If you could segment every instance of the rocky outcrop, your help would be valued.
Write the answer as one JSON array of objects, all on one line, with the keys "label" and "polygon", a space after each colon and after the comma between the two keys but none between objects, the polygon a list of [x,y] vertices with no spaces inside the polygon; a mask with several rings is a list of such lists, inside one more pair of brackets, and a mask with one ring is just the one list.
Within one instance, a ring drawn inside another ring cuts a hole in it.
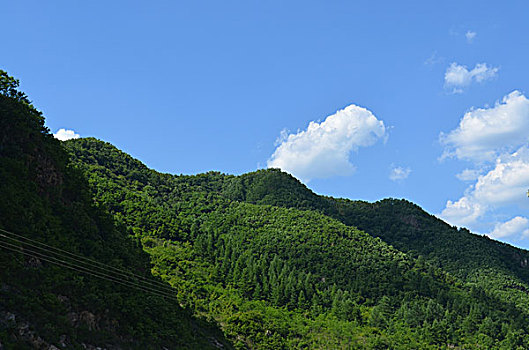
[{"label": "rocky outcrop", "polygon": [[[42,350],[56,350],[67,349],[72,345],[69,341],[68,337],[65,333],[59,337],[59,341],[55,343],[50,342],[43,338],[36,332],[28,321],[22,319],[13,312],[5,311],[0,311],[0,330],[5,329],[11,336],[11,341],[21,344],[25,344],[32,348]],[[78,313],[74,312],[68,313],[67,317],[74,327],[85,325],[90,330],[96,330],[100,329],[100,318],[87,310]],[[81,345],[88,350],[107,350],[107,348],[97,346],[83,343]],[[0,350],[5,350],[4,344],[0,340]],[[67,297],[62,296],[62,300],[67,300]]]},{"label": "rocky outcrop", "polygon": [[[18,342],[27,344],[31,347],[35,349],[49,349],[52,345],[47,342],[34,331],[30,326],[29,322],[21,319],[15,313],[7,311],[2,311],[0,314],[0,329],[4,328],[5,329],[9,330],[13,338]],[[0,349],[3,349],[3,344]]]},{"label": "rocky outcrop", "polygon": [[407,215],[409,216],[404,216],[400,218],[401,221],[406,224],[415,228],[415,229],[419,229],[419,224],[416,216],[412,215]]}]

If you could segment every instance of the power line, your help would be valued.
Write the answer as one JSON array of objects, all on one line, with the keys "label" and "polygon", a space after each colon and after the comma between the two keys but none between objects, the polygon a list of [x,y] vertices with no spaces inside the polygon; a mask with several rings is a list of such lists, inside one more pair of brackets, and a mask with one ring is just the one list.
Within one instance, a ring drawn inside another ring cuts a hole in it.
[{"label": "power line", "polygon": [[[42,252],[29,249],[23,245],[27,243],[10,238],[8,238],[22,245],[20,246],[3,241],[9,246],[21,248],[29,251],[40,256],[46,257],[50,259],[54,259],[77,267],[95,273],[105,276],[112,279],[121,278],[125,278],[129,280],[126,282],[134,283],[140,285],[145,284],[144,287],[157,291],[171,294],[174,293],[174,289],[173,289],[168,286],[163,286],[166,288],[160,289],[157,285],[153,286],[146,281],[134,279],[132,276],[123,274],[113,271],[108,271],[103,268],[95,266],[98,269],[102,271],[97,271],[93,270],[89,267],[77,264],[74,262],[65,259],[70,259],[74,261],[79,261],[68,257],[62,256],[59,254],[52,252],[57,256],[50,255]],[[34,248],[41,249],[41,248],[29,245]],[[0,237],[5,237],[1,233]]]},{"label": "power line", "polygon": [[49,262],[50,263],[60,266],[83,273],[102,279],[137,289],[160,297],[164,297],[176,300],[178,299],[175,296],[156,291],[140,285],[127,281],[122,281],[118,279],[113,278],[109,278],[103,275],[89,271],[77,268],[68,264],[68,262],[61,261],[58,259],[47,257],[35,252],[26,250],[18,246],[8,243],[4,242],[0,242],[0,247],[15,252],[19,253]]},{"label": "power line", "polygon": [[76,254],[70,252],[23,236],[0,228],[0,231],[27,241],[33,242],[34,244],[23,242],[18,239],[1,234],[0,237],[4,237],[22,244],[25,244],[44,251],[61,256],[66,259],[71,259],[83,264],[90,265],[94,268],[105,270],[113,270],[112,272],[108,271],[106,272],[115,273],[127,276],[134,277],[145,282],[145,283],[150,284],[154,287],[161,287],[169,291],[173,291],[173,289],[165,283],[147,278],[129,271],[122,269]]},{"label": "power line", "polygon": [[[85,272],[92,275],[97,277],[101,277],[110,281],[128,285],[133,287],[136,286],[142,288],[146,291],[150,291],[169,297],[173,297],[173,295],[168,293],[164,291],[157,290],[151,287],[142,285],[138,283],[132,281],[122,280],[115,276],[108,275],[104,273],[93,271],[85,267],[81,266],[76,266],[70,262],[59,259],[55,257],[51,257],[45,254],[38,252],[33,251],[10,243],[4,242],[0,242],[0,246],[1,246],[7,249],[12,246],[12,250],[17,248],[22,253],[26,252],[35,258],[42,259],[49,262],[58,264],[62,266],[71,268],[81,272]],[[2,243],[5,245],[1,245]],[[10,247],[6,247],[6,245]]]},{"label": "power line", "polygon": [[[177,300],[172,289],[161,290],[149,285],[141,284],[149,281],[145,278],[141,279],[144,281],[133,281],[120,279],[120,277],[130,279],[130,275],[114,271],[110,272],[116,275],[115,276],[99,271],[95,271],[85,266],[79,265],[69,261],[60,259],[59,258],[76,260],[70,257],[66,257],[56,252],[50,252],[59,256],[59,257],[26,248],[26,247],[4,241],[0,241],[0,247],[12,251],[17,252],[55,264],[64,267],[96,277],[120,284],[138,289],[152,294]],[[44,250],[44,248],[32,245],[22,241],[0,234],[0,237],[4,237],[23,245],[29,245],[39,249]],[[110,266],[90,259],[86,259],[106,266],[112,267]],[[106,269],[98,267],[101,271]],[[124,271],[125,270],[117,269],[116,270]],[[164,286],[165,288],[169,288],[168,286]],[[81,263],[87,263],[82,261],[81,261]],[[51,248],[55,247],[47,246]],[[75,254],[70,254],[75,256]]]},{"label": "power line", "polygon": [[21,253],[38,259],[41,259],[50,263],[83,273],[112,282],[124,285],[125,286],[134,288],[142,291],[148,293],[161,297],[173,299],[177,301],[179,300],[174,296],[159,293],[151,290],[145,289],[141,286],[133,284],[129,282],[110,279],[100,275],[92,273],[88,271],[79,270],[72,266],[63,263],[59,261],[53,261],[45,257],[40,257],[30,253],[30,252],[26,251],[21,248],[18,249],[4,246],[1,242],[0,247],[17,253]]}]

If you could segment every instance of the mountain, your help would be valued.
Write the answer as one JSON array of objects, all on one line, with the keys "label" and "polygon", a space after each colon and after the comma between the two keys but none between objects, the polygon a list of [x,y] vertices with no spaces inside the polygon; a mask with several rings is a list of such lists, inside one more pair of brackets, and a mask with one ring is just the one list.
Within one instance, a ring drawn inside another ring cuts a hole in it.
[{"label": "mountain", "polygon": [[151,275],[150,257],[142,250],[140,242],[132,237],[125,226],[117,224],[108,212],[92,200],[87,180],[81,172],[73,166],[66,151],[44,126],[44,117],[31,104],[27,97],[17,90],[18,82],[0,70],[0,329],[0,349],[152,349],[173,348],[205,349],[231,346],[216,325],[195,317],[179,305],[172,289],[165,283]]},{"label": "mountain", "polygon": [[529,349],[527,252],[450,226],[407,201],[390,199],[372,203],[318,196],[293,177],[274,168],[237,176],[213,172],[189,176],[158,173],[110,144],[93,138],[58,142],[44,126],[44,117],[17,88],[17,81],[0,71],[0,313],[0,348],[148,349],[213,348],[231,349],[472,349]]},{"label": "mountain", "polygon": [[416,205],[406,200],[387,199],[372,203],[319,196],[315,194],[291,175],[273,169],[259,171],[243,175],[234,179],[231,187],[237,191],[228,191],[227,195],[238,200],[256,204],[265,203],[271,205],[309,210],[316,210],[336,219],[348,226],[354,226],[387,243],[410,256],[423,259],[430,265],[440,268],[470,285],[478,285],[491,294],[505,301],[514,303],[527,313],[529,306],[529,252],[491,239],[485,236],[473,234],[466,229],[458,229],[429,214]]},{"label": "mountain", "polygon": [[[410,215],[407,210],[377,211],[379,205],[317,196],[291,176],[274,169],[236,176],[213,172],[191,176],[179,176],[158,173],[109,144],[92,138],[66,141],[72,160],[88,176],[94,198],[140,239],[152,260],[155,273],[178,290],[179,302],[194,309],[196,315],[204,315],[217,321],[237,348],[423,348],[458,347],[513,348],[526,346],[528,340],[525,308],[516,304],[519,289],[513,288],[505,291],[505,295],[486,289],[486,283],[472,283],[469,277],[476,272],[465,265],[466,276],[444,268],[441,258],[456,266],[457,253],[421,255],[414,251],[419,245],[399,245],[380,234],[389,231],[388,237],[398,237],[407,226],[417,227],[416,235],[450,227],[407,202],[391,200],[383,201],[391,206],[415,209]],[[497,262],[477,262],[477,270],[484,272],[489,265],[504,279],[522,284],[523,268],[518,269],[499,253]],[[455,230],[459,234],[487,243],[486,239]]]}]

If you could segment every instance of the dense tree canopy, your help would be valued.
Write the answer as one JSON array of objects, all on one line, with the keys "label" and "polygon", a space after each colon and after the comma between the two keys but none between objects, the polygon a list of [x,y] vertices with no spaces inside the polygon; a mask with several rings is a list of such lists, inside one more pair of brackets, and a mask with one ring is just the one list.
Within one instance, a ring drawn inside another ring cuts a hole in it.
[{"label": "dense tree canopy", "polygon": [[[367,222],[377,223],[396,235],[415,234],[412,228],[416,226],[411,214],[419,215],[440,234],[451,228],[407,202],[391,200],[373,206],[389,203],[394,212],[361,212],[367,203],[340,200],[316,195],[290,176],[277,170],[264,170],[236,177],[213,172],[192,176],[176,176],[157,173],[107,143],[88,138],[66,142],[74,160],[89,178],[94,197],[141,239],[154,264],[154,271],[177,288],[181,303],[193,308],[197,315],[207,315],[218,321],[237,347],[263,348],[334,347],[396,348],[453,346],[510,348],[516,344],[525,347],[527,329],[525,308],[516,306],[517,294],[501,295],[453,271],[448,272],[431,255],[422,255],[403,245],[399,251],[380,239],[358,230],[353,221],[361,228]],[[498,269],[501,278],[514,279],[516,269]],[[463,257],[454,262],[439,252],[446,265],[466,262],[469,270],[472,264]],[[476,263],[480,272],[486,273],[486,266],[500,266],[501,258],[496,263]]]}]

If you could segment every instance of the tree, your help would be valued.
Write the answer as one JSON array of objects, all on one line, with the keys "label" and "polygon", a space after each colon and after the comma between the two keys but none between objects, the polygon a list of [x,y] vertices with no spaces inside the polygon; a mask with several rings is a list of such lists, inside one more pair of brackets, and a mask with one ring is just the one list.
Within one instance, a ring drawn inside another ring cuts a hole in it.
[{"label": "tree", "polygon": [[383,296],[375,307],[373,307],[370,317],[370,325],[381,328],[385,328],[388,324],[392,309],[390,302],[390,298],[386,296]]},{"label": "tree", "polygon": [[31,105],[31,103],[26,95],[22,92],[18,90],[19,84],[19,80],[16,79],[8,75],[8,73],[0,69],[0,94],[4,95],[4,96],[16,99],[18,101],[23,103],[27,105]]}]

